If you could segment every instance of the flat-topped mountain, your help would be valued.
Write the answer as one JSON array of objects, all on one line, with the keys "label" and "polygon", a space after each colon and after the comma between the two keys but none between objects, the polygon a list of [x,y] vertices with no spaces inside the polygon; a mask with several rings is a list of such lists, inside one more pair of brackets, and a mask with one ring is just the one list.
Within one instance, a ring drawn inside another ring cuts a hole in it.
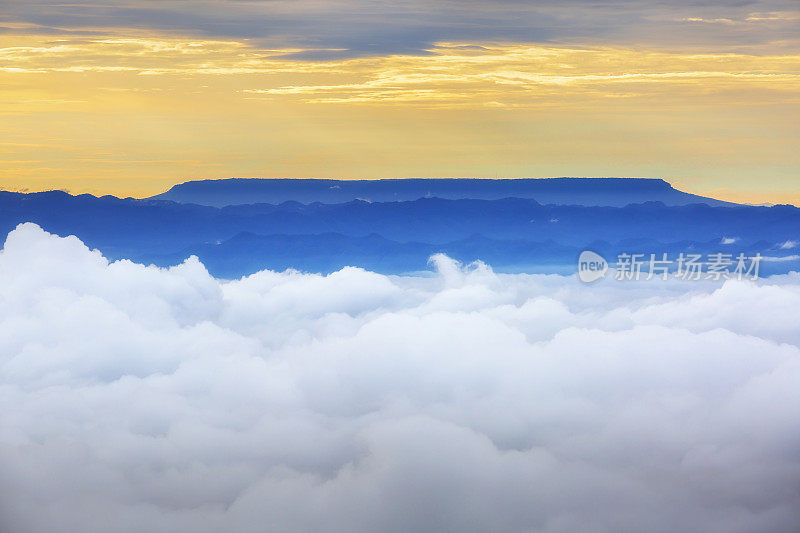
[{"label": "flat-topped mountain", "polygon": [[395,179],[369,180],[288,179],[233,179],[190,181],[174,186],[168,191],[151,198],[218,207],[255,203],[280,204],[290,200],[306,204],[317,202],[331,204],[362,200],[373,202],[409,201],[433,197],[452,200],[467,199],[492,200],[511,198],[533,199],[542,204],[622,207],[631,204],[649,202],[660,202],[668,206],[678,206],[701,203],[713,206],[734,205],[729,203],[679,191],[662,179],[626,178],[557,178],[535,179]]}]

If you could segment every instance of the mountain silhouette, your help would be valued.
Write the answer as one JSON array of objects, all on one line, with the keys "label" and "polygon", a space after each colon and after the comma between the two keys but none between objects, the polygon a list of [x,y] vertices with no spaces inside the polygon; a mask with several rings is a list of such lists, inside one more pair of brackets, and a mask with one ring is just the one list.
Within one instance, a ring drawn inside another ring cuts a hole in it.
[{"label": "mountain silhouette", "polygon": [[190,255],[197,255],[216,277],[235,278],[267,268],[328,272],[346,266],[359,266],[387,274],[426,270],[429,255],[442,252],[463,262],[482,260],[499,271],[569,273],[581,251],[588,248],[613,259],[618,253],[677,253],[690,250],[697,253],[758,253],[778,259],[768,265],[772,274],[799,268],[793,243],[800,241],[800,210],[792,206],[712,206],[702,203],[671,207],[657,200],[617,207],[543,204],[533,199],[505,198],[495,200],[424,198],[408,201],[377,202],[353,201],[337,204],[286,202],[277,205],[265,203],[214,207],[160,200],[121,199],[112,196],[72,195],[58,191],[26,194],[0,191],[0,231],[7,233],[22,222],[34,222],[53,234],[76,236],[111,259],[127,258],[163,266],[179,263]]},{"label": "mountain silhouette", "polygon": [[343,203],[358,200],[369,202],[409,201],[424,198],[496,200],[511,197],[535,200],[543,204],[621,207],[633,203],[656,201],[672,206],[705,203],[712,206],[733,205],[728,203],[679,191],[662,179],[606,178],[489,179],[392,179],[370,180],[282,179],[233,179],[190,181],[176,185],[166,192],[151,198],[218,207],[257,203],[280,204],[290,200],[305,204],[317,202],[326,203]]}]

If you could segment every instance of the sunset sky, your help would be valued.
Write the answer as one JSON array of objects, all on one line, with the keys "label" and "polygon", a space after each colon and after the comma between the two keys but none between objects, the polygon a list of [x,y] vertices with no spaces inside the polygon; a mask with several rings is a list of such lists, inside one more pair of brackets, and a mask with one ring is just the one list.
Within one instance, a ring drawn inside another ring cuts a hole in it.
[{"label": "sunset sky", "polygon": [[664,178],[685,190],[743,202],[800,203],[800,11],[796,0],[738,1],[521,1],[281,1],[81,1],[0,0],[0,189],[30,192],[56,188],[78,193],[150,196],[188,179],[236,177],[316,177],[325,178],[623,176]]}]

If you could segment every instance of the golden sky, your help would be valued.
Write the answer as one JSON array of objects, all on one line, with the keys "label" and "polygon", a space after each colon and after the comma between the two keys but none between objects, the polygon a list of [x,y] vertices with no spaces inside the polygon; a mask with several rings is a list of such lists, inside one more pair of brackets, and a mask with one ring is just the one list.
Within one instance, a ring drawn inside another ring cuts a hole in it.
[{"label": "golden sky", "polygon": [[[236,36],[211,36],[152,29],[112,28],[42,32],[33,23],[5,22],[11,30],[0,35],[0,188],[29,191],[59,188],[79,193],[149,196],[187,179],[234,177],[318,177],[322,178],[622,176],[661,177],[687,190],[739,201],[800,203],[800,52],[790,46],[755,44],[749,47],[637,45],[594,41],[581,44],[468,40],[431,42],[421,50],[347,54],[344,48],[299,46]],[[732,25],[727,22],[687,18],[681,24]],[[759,16],[766,19],[794,20],[792,12]]]}]

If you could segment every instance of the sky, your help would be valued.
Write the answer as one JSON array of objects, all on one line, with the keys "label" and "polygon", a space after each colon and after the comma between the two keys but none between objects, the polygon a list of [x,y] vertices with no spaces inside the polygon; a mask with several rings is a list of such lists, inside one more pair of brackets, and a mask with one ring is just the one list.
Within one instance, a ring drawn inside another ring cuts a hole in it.
[{"label": "sky", "polygon": [[19,191],[63,189],[71,192],[145,197],[190,179],[241,177],[308,177],[331,178],[617,176],[664,178],[684,190],[747,203],[800,203],[800,10],[794,0],[558,1],[263,1],[17,1],[0,1],[0,188]]}]

